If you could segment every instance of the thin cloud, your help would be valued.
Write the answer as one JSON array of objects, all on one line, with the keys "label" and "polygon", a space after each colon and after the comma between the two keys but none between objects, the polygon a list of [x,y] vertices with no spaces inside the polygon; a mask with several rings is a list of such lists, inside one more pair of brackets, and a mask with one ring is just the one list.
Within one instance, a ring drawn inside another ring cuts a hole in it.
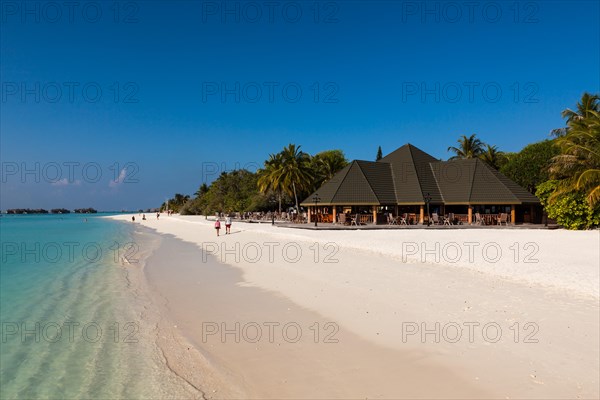
[{"label": "thin cloud", "polygon": [[121,185],[124,181],[126,177],[127,172],[126,168],[123,168],[120,172],[118,177],[117,178],[117,179],[109,181],[109,187],[114,188],[115,188]]},{"label": "thin cloud", "polygon": [[57,181],[51,183],[52,186],[56,186],[61,187],[72,185],[70,186],[78,186],[82,183],[81,182],[80,180],[76,180],[72,182],[68,182],[70,181],[66,178],[64,178]]}]

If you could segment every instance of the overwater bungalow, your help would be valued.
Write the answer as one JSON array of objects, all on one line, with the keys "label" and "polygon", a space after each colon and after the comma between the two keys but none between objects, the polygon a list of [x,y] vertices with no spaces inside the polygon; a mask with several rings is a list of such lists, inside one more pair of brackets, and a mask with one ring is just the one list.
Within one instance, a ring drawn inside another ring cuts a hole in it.
[{"label": "overwater bungalow", "polygon": [[359,225],[366,224],[422,224],[426,223],[453,224],[496,224],[541,223],[542,209],[538,198],[484,162],[478,159],[468,159],[441,161],[410,144],[405,144],[377,162],[354,160],[300,204],[309,209],[308,217],[310,222],[316,218],[319,222]]}]

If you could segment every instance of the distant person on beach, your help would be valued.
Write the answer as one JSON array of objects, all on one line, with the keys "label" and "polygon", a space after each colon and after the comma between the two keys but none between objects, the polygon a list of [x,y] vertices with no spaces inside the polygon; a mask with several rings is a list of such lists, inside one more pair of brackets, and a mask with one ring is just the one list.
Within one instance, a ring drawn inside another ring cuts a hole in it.
[{"label": "distant person on beach", "polygon": [[160,213],[158,211],[156,215],[157,220],[159,220]]},{"label": "distant person on beach", "polygon": [[142,220],[146,220],[146,217],[144,213],[142,219]]},{"label": "distant person on beach", "polygon": [[221,221],[217,218],[215,223],[215,227],[217,234],[217,236],[219,236],[219,232],[221,227],[220,222]]},{"label": "distant person on beach", "polygon": [[132,216],[132,222],[135,222],[135,216]]},{"label": "distant person on beach", "polygon": [[225,220],[226,230],[226,234],[230,234],[231,224],[231,219],[228,215]]}]

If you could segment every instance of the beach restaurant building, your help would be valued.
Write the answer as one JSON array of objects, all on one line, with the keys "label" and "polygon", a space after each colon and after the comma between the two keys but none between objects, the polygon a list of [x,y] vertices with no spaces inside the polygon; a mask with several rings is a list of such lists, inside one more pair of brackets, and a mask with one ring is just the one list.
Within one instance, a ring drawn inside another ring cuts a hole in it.
[{"label": "beach restaurant building", "polygon": [[410,144],[406,144],[377,162],[354,160],[300,204],[308,209],[309,222],[316,220],[327,223],[378,224],[393,223],[422,224],[428,222],[427,205],[432,218],[455,224],[494,224],[498,222],[517,223],[540,223],[542,219],[542,209],[538,198],[479,159],[467,159],[440,161]]}]

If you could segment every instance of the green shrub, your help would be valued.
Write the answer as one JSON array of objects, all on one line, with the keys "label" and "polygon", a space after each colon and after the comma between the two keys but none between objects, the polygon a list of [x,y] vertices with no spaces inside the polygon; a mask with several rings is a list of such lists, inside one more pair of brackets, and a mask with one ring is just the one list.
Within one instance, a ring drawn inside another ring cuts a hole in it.
[{"label": "green shrub", "polygon": [[572,192],[564,193],[552,197],[558,186],[558,181],[550,180],[539,185],[535,195],[539,198],[547,213],[549,218],[556,220],[558,224],[568,229],[588,229],[600,225],[600,207],[596,207],[592,209],[586,199],[585,193],[576,191]]}]

